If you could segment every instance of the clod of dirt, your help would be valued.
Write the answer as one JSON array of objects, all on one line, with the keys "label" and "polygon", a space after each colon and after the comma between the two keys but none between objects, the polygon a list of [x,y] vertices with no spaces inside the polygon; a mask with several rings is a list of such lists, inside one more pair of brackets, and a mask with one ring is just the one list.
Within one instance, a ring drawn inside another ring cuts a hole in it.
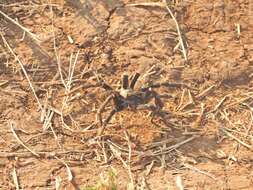
[{"label": "clod of dirt", "polygon": [[26,107],[25,104],[27,100],[27,96],[23,94],[19,95],[12,94],[10,91],[10,93],[2,92],[0,91],[1,102],[0,103],[0,115],[4,116],[9,113],[7,112],[13,112],[9,110],[15,109],[16,110],[21,109],[21,110],[25,108]]},{"label": "clod of dirt", "polygon": [[6,71],[6,67],[5,64],[2,64],[6,62],[4,55],[1,55],[0,53],[0,63],[1,61],[0,68],[0,75],[4,73]]},{"label": "clod of dirt", "polygon": [[185,81],[195,81],[199,83],[203,83],[207,77],[207,73],[208,75],[206,68],[202,67],[197,68],[193,69],[194,68],[185,69],[182,73],[182,79]]},{"label": "clod of dirt", "polygon": [[248,189],[246,188],[250,187],[251,181],[250,183],[250,179],[245,176],[244,176],[232,175],[234,176],[230,176],[228,179],[228,185],[231,190],[244,189]]},{"label": "clod of dirt", "polygon": [[[123,39],[128,38],[132,36],[136,35],[137,32],[142,30],[144,27],[144,20],[143,20],[145,17],[150,15],[150,13],[144,9],[130,8],[126,10],[126,9],[121,8],[116,10],[115,15],[118,15],[112,17],[110,22],[111,24],[109,29],[108,30],[108,34],[111,39]],[[141,12],[142,12],[143,17],[133,17],[136,11]]]},{"label": "clod of dirt", "polygon": [[191,25],[192,28],[196,28],[204,32],[211,33],[219,31],[228,31],[232,28],[231,27],[226,21],[226,20],[231,18],[232,16],[232,12],[235,8],[236,7],[226,6],[224,2],[225,1],[220,0],[216,1],[212,1],[208,2],[197,1],[193,3],[192,4],[188,10],[190,12],[186,13],[187,17],[187,25]]},{"label": "clod of dirt", "polygon": [[248,79],[249,75],[252,70],[248,62],[239,63],[237,62],[232,62],[220,61],[222,62],[218,62],[212,67],[211,68],[209,73],[210,77],[211,80],[224,82],[228,83],[229,82],[235,83],[233,82],[240,83],[248,81]]}]

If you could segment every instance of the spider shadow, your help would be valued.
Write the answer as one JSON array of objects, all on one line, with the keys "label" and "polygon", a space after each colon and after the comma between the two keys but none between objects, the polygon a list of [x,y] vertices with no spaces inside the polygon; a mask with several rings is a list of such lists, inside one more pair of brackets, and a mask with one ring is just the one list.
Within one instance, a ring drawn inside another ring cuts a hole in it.
[{"label": "spider shadow", "polygon": [[[156,166],[161,166],[162,164],[160,159],[162,158],[167,163],[173,162],[177,166],[181,166],[185,159],[186,162],[190,161],[190,163],[195,162],[192,164],[198,163],[202,163],[213,162],[219,164],[225,164],[221,160],[217,158],[217,152],[216,152],[219,147],[217,134],[205,135],[198,135],[199,131],[192,127],[188,127],[186,132],[185,129],[175,128],[170,128],[170,130],[164,130],[164,133],[161,135],[156,137],[147,147],[151,145],[157,144],[161,144],[155,148],[148,150],[156,152],[163,149],[167,149],[171,146],[172,151],[170,151],[166,154],[161,154],[157,156],[144,157],[140,162],[150,162],[155,160]],[[175,150],[173,147],[179,145]]]},{"label": "spider shadow", "polygon": [[[121,128],[122,131],[127,131],[130,136],[131,141],[134,145],[133,151],[138,151],[144,153],[144,156],[140,156],[139,160],[133,164],[133,168],[137,168],[144,167],[154,162],[155,166],[159,167],[162,165],[161,158],[167,163],[173,163],[177,167],[181,167],[185,158],[186,164],[189,160],[189,162],[204,163],[208,163],[212,162],[221,165],[225,164],[217,156],[217,150],[221,146],[217,143],[218,139],[217,134],[203,135],[198,135],[202,129],[198,129],[191,127],[187,127],[187,133],[185,129],[177,128],[172,128],[169,126],[165,126],[157,123],[153,123],[154,126],[152,127],[147,126],[145,130],[143,129],[143,125],[138,125],[134,124],[130,125],[123,129]],[[168,150],[173,149],[165,154],[159,153],[163,149]],[[116,142],[125,145],[127,144],[121,140],[120,142]],[[178,145],[183,143],[175,149],[173,147]],[[160,135],[157,135],[159,130],[161,131]],[[159,155],[154,155],[156,152]],[[156,131],[153,133],[149,131]]]}]

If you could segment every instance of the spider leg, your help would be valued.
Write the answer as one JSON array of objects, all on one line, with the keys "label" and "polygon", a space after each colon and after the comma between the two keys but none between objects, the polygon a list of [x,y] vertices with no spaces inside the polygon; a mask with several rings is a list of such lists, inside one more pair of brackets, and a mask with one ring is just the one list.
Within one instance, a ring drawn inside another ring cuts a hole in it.
[{"label": "spider leg", "polygon": [[161,99],[159,94],[157,92],[153,91],[152,90],[152,94],[155,100],[155,105],[159,107],[161,109],[164,105]]},{"label": "spider leg", "polygon": [[113,90],[113,89],[110,85],[106,83],[102,77],[96,74],[97,82],[98,80],[98,85],[105,89],[106,90]]},{"label": "spider leg", "polygon": [[153,91],[152,90],[152,94],[155,100],[155,104],[157,108],[158,109],[156,109],[152,112],[151,121],[153,123],[156,125],[154,121],[154,119],[156,115],[160,117],[165,125],[167,126],[171,126],[173,128],[171,125],[171,124],[168,120],[168,112],[167,112],[163,110],[162,109],[162,108],[164,105],[160,97],[161,97],[157,92]]},{"label": "spider leg", "polygon": [[103,133],[107,124],[108,124],[113,116],[117,111],[118,110],[115,109],[111,110],[111,111],[106,119],[102,125],[102,126],[99,131],[98,134],[98,136],[101,136]]},{"label": "spider leg", "polygon": [[134,89],[134,87],[137,81],[140,76],[140,74],[139,73],[135,73],[135,74],[132,80],[131,79],[130,88],[133,89]]},{"label": "spider leg", "polygon": [[103,81],[101,84],[101,87],[105,89],[106,90],[111,90],[112,92],[113,88],[111,86]]},{"label": "spider leg", "polygon": [[167,87],[176,88],[180,88],[184,87],[190,89],[192,88],[187,85],[182,83],[178,83],[166,82],[160,82],[162,83],[158,83],[150,85],[149,87],[154,88],[158,88],[163,86]]},{"label": "spider leg", "polygon": [[151,110],[153,112],[159,108],[155,105],[153,104],[140,104],[142,105],[138,105],[136,108],[136,110]]},{"label": "spider leg", "polygon": [[97,118],[99,121],[101,127],[103,124],[102,117],[102,113],[104,110],[107,104],[113,99],[114,95],[110,95],[110,96],[106,98],[106,99],[102,104],[97,111]]},{"label": "spider leg", "polygon": [[122,77],[122,88],[126,90],[127,88],[128,90],[129,84],[128,75],[127,74],[123,74]]},{"label": "spider leg", "polygon": [[175,84],[172,85],[171,83],[167,82],[163,82],[159,83],[152,84],[148,87],[155,88],[159,88],[163,86],[168,87],[181,87],[181,85],[173,85]]},{"label": "spider leg", "polygon": [[[157,104],[146,104],[138,105],[136,108],[136,110],[150,110],[151,112],[151,123],[156,124],[154,125],[158,125],[154,122],[155,116],[159,116],[162,120],[165,125],[167,126],[171,126],[173,128],[171,125],[171,124],[168,120],[168,112],[162,110],[160,105],[156,103]],[[160,99],[157,95],[155,98],[157,98],[157,101],[160,101]]]},{"label": "spider leg", "polygon": [[160,108],[157,106],[153,104],[141,104],[143,105],[139,105],[136,109],[137,110],[150,110],[151,112],[151,123],[154,123],[155,125],[154,119],[156,114],[160,115]]},{"label": "spider leg", "polygon": [[155,124],[156,125],[157,125],[154,120],[155,118],[155,116],[159,116],[162,120],[163,123],[167,126],[169,126],[173,128],[171,125],[171,124],[168,120],[168,113],[165,111],[161,110],[161,108],[160,107],[153,104],[142,104],[144,105],[140,105],[135,109],[140,110],[151,110],[151,123]]},{"label": "spider leg", "polygon": [[164,124],[167,126],[171,126],[171,124],[167,121],[168,117],[167,119],[167,114],[161,110],[159,110],[157,111],[152,113],[151,118],[151,123],[157,126],[159,125],[155,122],[155,116],[159,116]]}]

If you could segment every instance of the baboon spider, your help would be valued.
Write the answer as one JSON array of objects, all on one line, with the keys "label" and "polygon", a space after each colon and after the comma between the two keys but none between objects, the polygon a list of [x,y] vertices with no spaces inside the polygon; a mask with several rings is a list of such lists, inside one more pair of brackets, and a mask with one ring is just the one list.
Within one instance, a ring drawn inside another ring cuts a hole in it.
[{"label": "baboon spider", "polygon": [[[180,87],[183,85],[180,83],[172,83],[166,82],[148,85],[144,85],[140,88],[136,90],[134,88],[137,81],[140,76],[140,73],[135,73],[131,81],[130,82],[127,74],[122,75],[121,83],[121,87],[119,90],[115,90],[110,86],[103,81],[101,85],[105,90],[109,90],[111,93],[101,105],[97,112],[97,118],[100,124],[101,128],[98,134],[100,136],[103,132],[106,126],[110,121],[114,114],[128,108],[132,110],[142,110],[146,109],[152,111],[153,114],[156,113],[160,115],[163,104],[160,98],[160,96],[157,92],[152,89],[157,88],[162,86],[171,87]],[[113,101],[113,105],[112,109],[107,117],[103,123],[102,113],[107,105],[111,102],[109,101]],[[154,99],[154,103],[150,103],[152,99]]]}]

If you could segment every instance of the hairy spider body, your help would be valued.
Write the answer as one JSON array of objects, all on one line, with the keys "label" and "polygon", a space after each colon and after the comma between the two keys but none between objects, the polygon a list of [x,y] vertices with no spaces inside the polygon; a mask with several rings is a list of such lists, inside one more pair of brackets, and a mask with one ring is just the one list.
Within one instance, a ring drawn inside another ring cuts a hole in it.
[{"label": "hairy spider body", "polygon": [[119,110],[117,111],[120,111],[126,108],[134,109],[134,110],[138,108],[139,106],[147,104],[154,98],[158,98],[155,96],[157,96],[155,92],[154,92],[150,89],[145,89],[145,91],[133,91],[135,90],[129,91],[121,90],[118,94],[114,95],[115,97],[113,98],[115,102],[114,104],[116,108],[119,106]]}]

